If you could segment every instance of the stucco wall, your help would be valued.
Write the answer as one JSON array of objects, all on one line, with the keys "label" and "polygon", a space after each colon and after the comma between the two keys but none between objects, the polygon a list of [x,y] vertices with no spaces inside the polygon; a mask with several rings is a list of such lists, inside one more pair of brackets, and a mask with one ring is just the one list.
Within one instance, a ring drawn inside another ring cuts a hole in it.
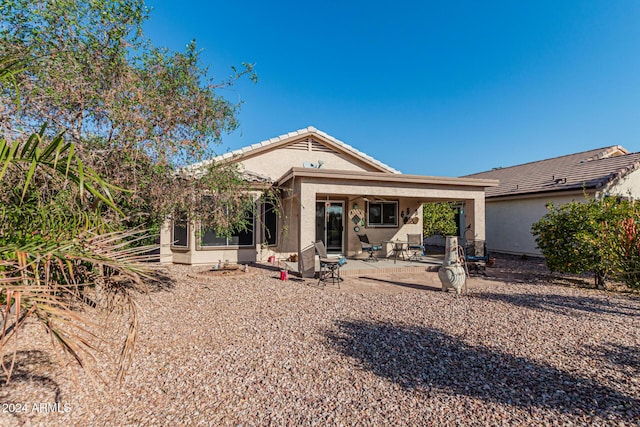
[{"label": "stucco wall", "polygon": [[[422,208],[420,203],[414,200],[405,198],[393,199],[398,201],[399,211],[405,211],[408,207],[410,212],[409,218],[418,218],[418,222],[415,224],[407,222],[405,224],[402,216],[397,227],[376,227],[368,226],[366,222],[366,201],[360,198],[348,202],[345,206],[347,216],[345,228],[345,239],[346,247],[345,251],[347,256],[354,256],[361,254],[362,259],[368,257],[368,253],[363,253],[358,235],[366,234],[372,244],[380,244],[384,241],[393,240],[407,241],[407,234],[422,234]],[[348,216],[348,212],[356,203],[361,210],[365,212],[365,225],[359,225],[359,231],[355,231],[355,225]],[[392,254],[392,248],[390,244],[383,244],[383,250],[375,254],[376,256],[385,257]]]},{"label": "stucco wall", "polygon": [[290,196],[285,198],[282,204],[282,214],[279,220],[279,227],[278,231],[279,235],[278,247],[276,248],[278,257],[284,257],[287,253],[292,254],[298,252],[298,232],[299,204],[298,197]]},{"label": "stucco wall", "polygon": [[486,207],[486,237],[488,251],[493,251],[517,254],[523,254],[535,256],[542,256],[536,246],[535,239],[530,230],[533,223],[537,222],[547,211],[546,207],[547,203],[552,202],[557,205],[564,204],[574,200],[580,201],[584,200],[584,196],[578,194],[571,196],[549,196],[541,198],[504,201],[495,201],[487,200]]},{"label": "stucco wall", "polygon": [[315,151],[308,151],[283,147],[270,151],[266,151],[254,157],[240,158],[240,162],[245,169],[254,172],[270,177],[275,180],[279,178],[293,167],[303,167],[304,162],[317,163],[319,159],[323,161],[322,169],[331,169],[357,171],[373,171],[374,169],[358,161],[354,158],[335,152]]}]

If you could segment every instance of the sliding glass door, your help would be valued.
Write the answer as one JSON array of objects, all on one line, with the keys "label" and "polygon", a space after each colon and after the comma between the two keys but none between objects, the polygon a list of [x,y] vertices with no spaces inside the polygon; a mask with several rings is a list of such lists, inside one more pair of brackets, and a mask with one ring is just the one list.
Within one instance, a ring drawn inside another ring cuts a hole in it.
[{"label": "sliding glass door", "polygon": [[326,247],[328,253],[343,253],[344,231],[344,202],[332,201],[324,201],[320,202],[316,202],[316,240],[322,240]]}]

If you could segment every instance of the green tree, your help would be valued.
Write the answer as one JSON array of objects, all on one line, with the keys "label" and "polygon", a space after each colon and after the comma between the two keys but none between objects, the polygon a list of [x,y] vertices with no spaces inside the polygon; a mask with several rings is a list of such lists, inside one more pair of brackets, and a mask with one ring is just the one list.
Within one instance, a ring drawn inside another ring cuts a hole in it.
[{"label": "green tree", "polygon": [[204,163],[198,168],[186,169],[182,166],[213,154],[212,145],[219,142],[222,134],[235,129],[237,107],[216,94],[216,90],[251,72],[251,66],[233,72],[227,80],[215,85],[199,62],[195,43],[190,43],[183,54],[153,47],[140,31],[147,12],[142,0],[65,0],[46,2],[9,0],[0,2],[0,181],[5,189],[0,195],[0,359],[8,381],[13,364],[5,365],[3,356],[27,318],[38,319],[51,335],[52,342],[82,367],[90,367],[95,349],[93,328],[82,309],[93,308],[128,313],[118,373],[121,378],[130,362],[137,335],[137,312],[133,293],[145,290],[145,280],[149,278],[149,264],[140,264],[149,248],[133,246],[147,235],[144,230],[126,230],[135,224],[155,225],[179,206],[194,214],[209,212],[202,207],[203,193],[216,196],[216,207],[207,219],[223,231],[242,224],[247,198],[239,171],[231,164]]},{"label": "green tree", "polygon": [[[217,181],[237,184],[221,201],[232,215],[216,226],[226,229],[242,220],[242,206],[247,204],[243,181],[237,179],[238,170],[230,165],[212,165],[202,168],[197,177],[177,173],[180,168],[215,155],[213,147],[220,143],[222,136],[236,128],[239,103],[232,103],[217,93],[219,89],[231,86],[243,75],[255,79],[252,65],[244,63],[241,69],[232,68],[226,80],[214,81],[200,61],[200,53],[194,41],[188,42],[184,52],[174,52],[153,45],[143,34],[142,27],[149,14],[143,0],[65,0],[46,2],[23,0],[7,0],[0,3],[0,58],[15,58],[25,66],[22,73],[12,75],[15,84],[5,85],[0,93],[0,105],[5,106],[0,123],[0,130],[9,138],[20,142],[26,130],[48,123],[53,131],[47,135],[54,138],[56,130],[65,130],[65,138],[75,144],[77,156],[111,183],[131,191],[126,197],[119,193],[117,202],[126,210],[125,226],[143,224],[148,227],[157,227],[163,218],[186,205],[193,215],[206,210],[197,204],[201,199],[197,194],[218,189]],[[13,103],[16,87],[20,88],[20,103]],[[111,215],[110,221],[121,221],[117,216]]]},{"label": "green tree", "polygon": [[455,215],[454,204],[449,202],[442,202],[440,203],[427,203],[423,204],[423,228],[424,236],[427,237],[437,235],[455,235],[457,228],[455,220]]}]

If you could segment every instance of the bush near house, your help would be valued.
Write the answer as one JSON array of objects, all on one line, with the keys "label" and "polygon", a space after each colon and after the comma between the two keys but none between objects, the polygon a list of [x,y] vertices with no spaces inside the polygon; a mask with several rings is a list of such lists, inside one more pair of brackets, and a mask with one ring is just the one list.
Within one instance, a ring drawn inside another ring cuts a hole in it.
[{"label": "bush near house", "polygon": [[532,232],[550,270],[561,272],[576,273],[593,272],[597,288],[604,288],[607,279],[619,280],[632,288],[640,288],[640,215],[637,205],[632,201],[609,197],[597,200],[591,199],[581,202],[573,202],[558,206],[551,203],[547,206],[548,212],[537,222],[532,225]]},{"label": "bush near house", "polygon": [[457,230],[455,219],[455,213],[453,203],[445,202],[440,203],[427,203],[423,204],[423,232],[425,237],[440,235],[444,236],[456,234]]}]

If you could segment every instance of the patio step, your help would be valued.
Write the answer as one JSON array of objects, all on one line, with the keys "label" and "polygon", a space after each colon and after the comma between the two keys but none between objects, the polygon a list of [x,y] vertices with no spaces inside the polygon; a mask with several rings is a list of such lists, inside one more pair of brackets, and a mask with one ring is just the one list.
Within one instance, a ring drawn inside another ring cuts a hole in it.
[{"label": "patio step", "polygon": [[406,266],[371,268],[345,269],[341,269],[340,275],[344,277],[349,276],[365,275],[374,274],[402,273],[419,273],[428,271],[428,267],[424,265],[418,266],[418,265],[414,267]]}]

